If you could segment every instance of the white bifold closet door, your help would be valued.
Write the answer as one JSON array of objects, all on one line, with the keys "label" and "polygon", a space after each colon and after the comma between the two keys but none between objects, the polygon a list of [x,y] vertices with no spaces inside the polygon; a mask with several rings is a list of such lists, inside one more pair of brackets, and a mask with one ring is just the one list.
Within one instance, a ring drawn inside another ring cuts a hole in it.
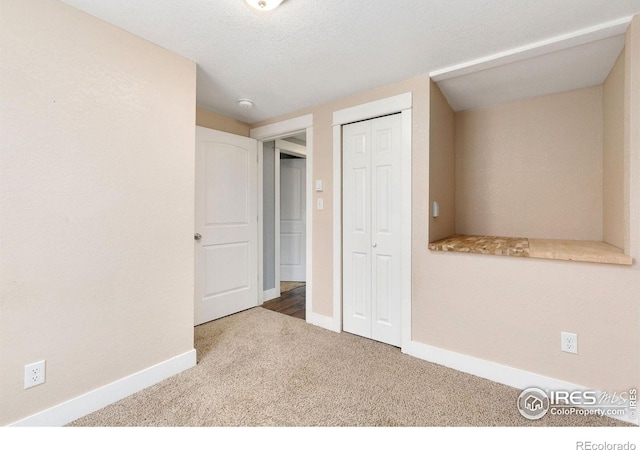
[{"label": "white bifold closet door", "polygon": [[401,200],[401,143],[402,121],[400,113],[343,126],[343,296],[343,329],[348,332],[396,346],[401,345],[401,231],[402,227]]}]

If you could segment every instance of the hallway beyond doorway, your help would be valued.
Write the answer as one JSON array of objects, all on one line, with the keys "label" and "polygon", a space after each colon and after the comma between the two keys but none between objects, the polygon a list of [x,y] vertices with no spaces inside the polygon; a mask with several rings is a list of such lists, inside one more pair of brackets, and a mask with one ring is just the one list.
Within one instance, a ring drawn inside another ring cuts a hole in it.
[{"label": "hallway beyond doorway", "polygon": [[262,306],[267,309],[287,315],[305,320],[306,318],[305,310],[306,306],[306,284],[302,282],[281,282],[281,297],[264,302]]}]

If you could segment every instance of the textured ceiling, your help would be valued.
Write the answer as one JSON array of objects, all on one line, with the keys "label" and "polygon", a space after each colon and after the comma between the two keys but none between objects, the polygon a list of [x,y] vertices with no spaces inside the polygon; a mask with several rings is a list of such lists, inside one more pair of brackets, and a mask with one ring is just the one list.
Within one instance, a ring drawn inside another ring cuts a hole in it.
[{"label": "textured ceiling", "polygon": [[[198,66],[197,97],[198,106],[250,123],[288,113],[378,86],[402,80],[640,13],[640,0],[285,0],[279,8],[269,13],[258,13],[241,0],[62,0],[64,2],[197,62]],[[235,103],[241,98],[251,99],[256,105],[252,110],[239,109]]]}]

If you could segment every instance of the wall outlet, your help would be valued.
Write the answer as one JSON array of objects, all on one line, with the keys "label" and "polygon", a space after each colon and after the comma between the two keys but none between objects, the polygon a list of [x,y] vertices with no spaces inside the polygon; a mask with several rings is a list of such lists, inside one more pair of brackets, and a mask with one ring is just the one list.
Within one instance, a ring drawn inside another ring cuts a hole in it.
[{"label": "wall outlet", "polygon": [[578,354],[578,337],[576,333],[561,332],[561,351],[569,353]]},{"label": "wall outlet", "polygon": [[45,360],[40,361],[25,365],[24,370],[24,389],[26,389],[45,383]]}]

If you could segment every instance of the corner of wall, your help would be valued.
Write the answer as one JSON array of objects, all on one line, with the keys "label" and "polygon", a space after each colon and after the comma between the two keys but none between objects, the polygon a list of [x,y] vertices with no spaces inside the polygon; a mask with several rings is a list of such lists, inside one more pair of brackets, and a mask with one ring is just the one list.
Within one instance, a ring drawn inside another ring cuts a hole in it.
[{"label": "corner of wall", "polygon": [[249,137],[250,131],[250,125],[244,122],[207,110],[203,108],[197,107],[196,110],[196,125],[242,136]]},{"label": "corner of wall", "polygon": [[[455,233],[455,114],[438,85],[430,79],[430,96],[429,103],[430,107],[429,126],[429,243],[449,236]],[[439,209],[439,216],[434,218],[432,212],[433,201],[438,201]]]},{"label": "corner of wall", "polygon": [[602,150],[603,166],[603,213],[602,217],[603,241],[621,249],[625,248],[629,230],[627,221],[628,215],[628,194],[625,190],[624,136],[625,122],[624,112],[625,94],[625,50],[623,49],[604,82],[602,86],[603,142]]},{"label": "corner of wall", "polygon": [[[638,269],[638,258],[640,258],[640,14],[634,16],[626,33],[625,50],[626,65],[625,71],[625,202],[625,223],[628,228],[625,233],[625,253],[635,258],[635,268]],[[640,370],[636,370],[636,385],[640,385]],[[636,281],[636,293],[640,288],[640,282]],[[640,300],[636,295],[636,311],[638,311],[638,304]],[[637,352],[638,339],[635,343]],[[636,317],[636,324],[640,317]]]},{"label": "corner of wall", "polygon": [[625,218],[624,247],[625,253],[637,259],[640,255],[640,220],[638,216],[640,212],[640,198],[636,195],[640,188],[640,70],[640,14],[633,17],[625,37],[624,102],[624,119],[625,123],[624,136],[624,196],[625,200],[624,209]]}]

